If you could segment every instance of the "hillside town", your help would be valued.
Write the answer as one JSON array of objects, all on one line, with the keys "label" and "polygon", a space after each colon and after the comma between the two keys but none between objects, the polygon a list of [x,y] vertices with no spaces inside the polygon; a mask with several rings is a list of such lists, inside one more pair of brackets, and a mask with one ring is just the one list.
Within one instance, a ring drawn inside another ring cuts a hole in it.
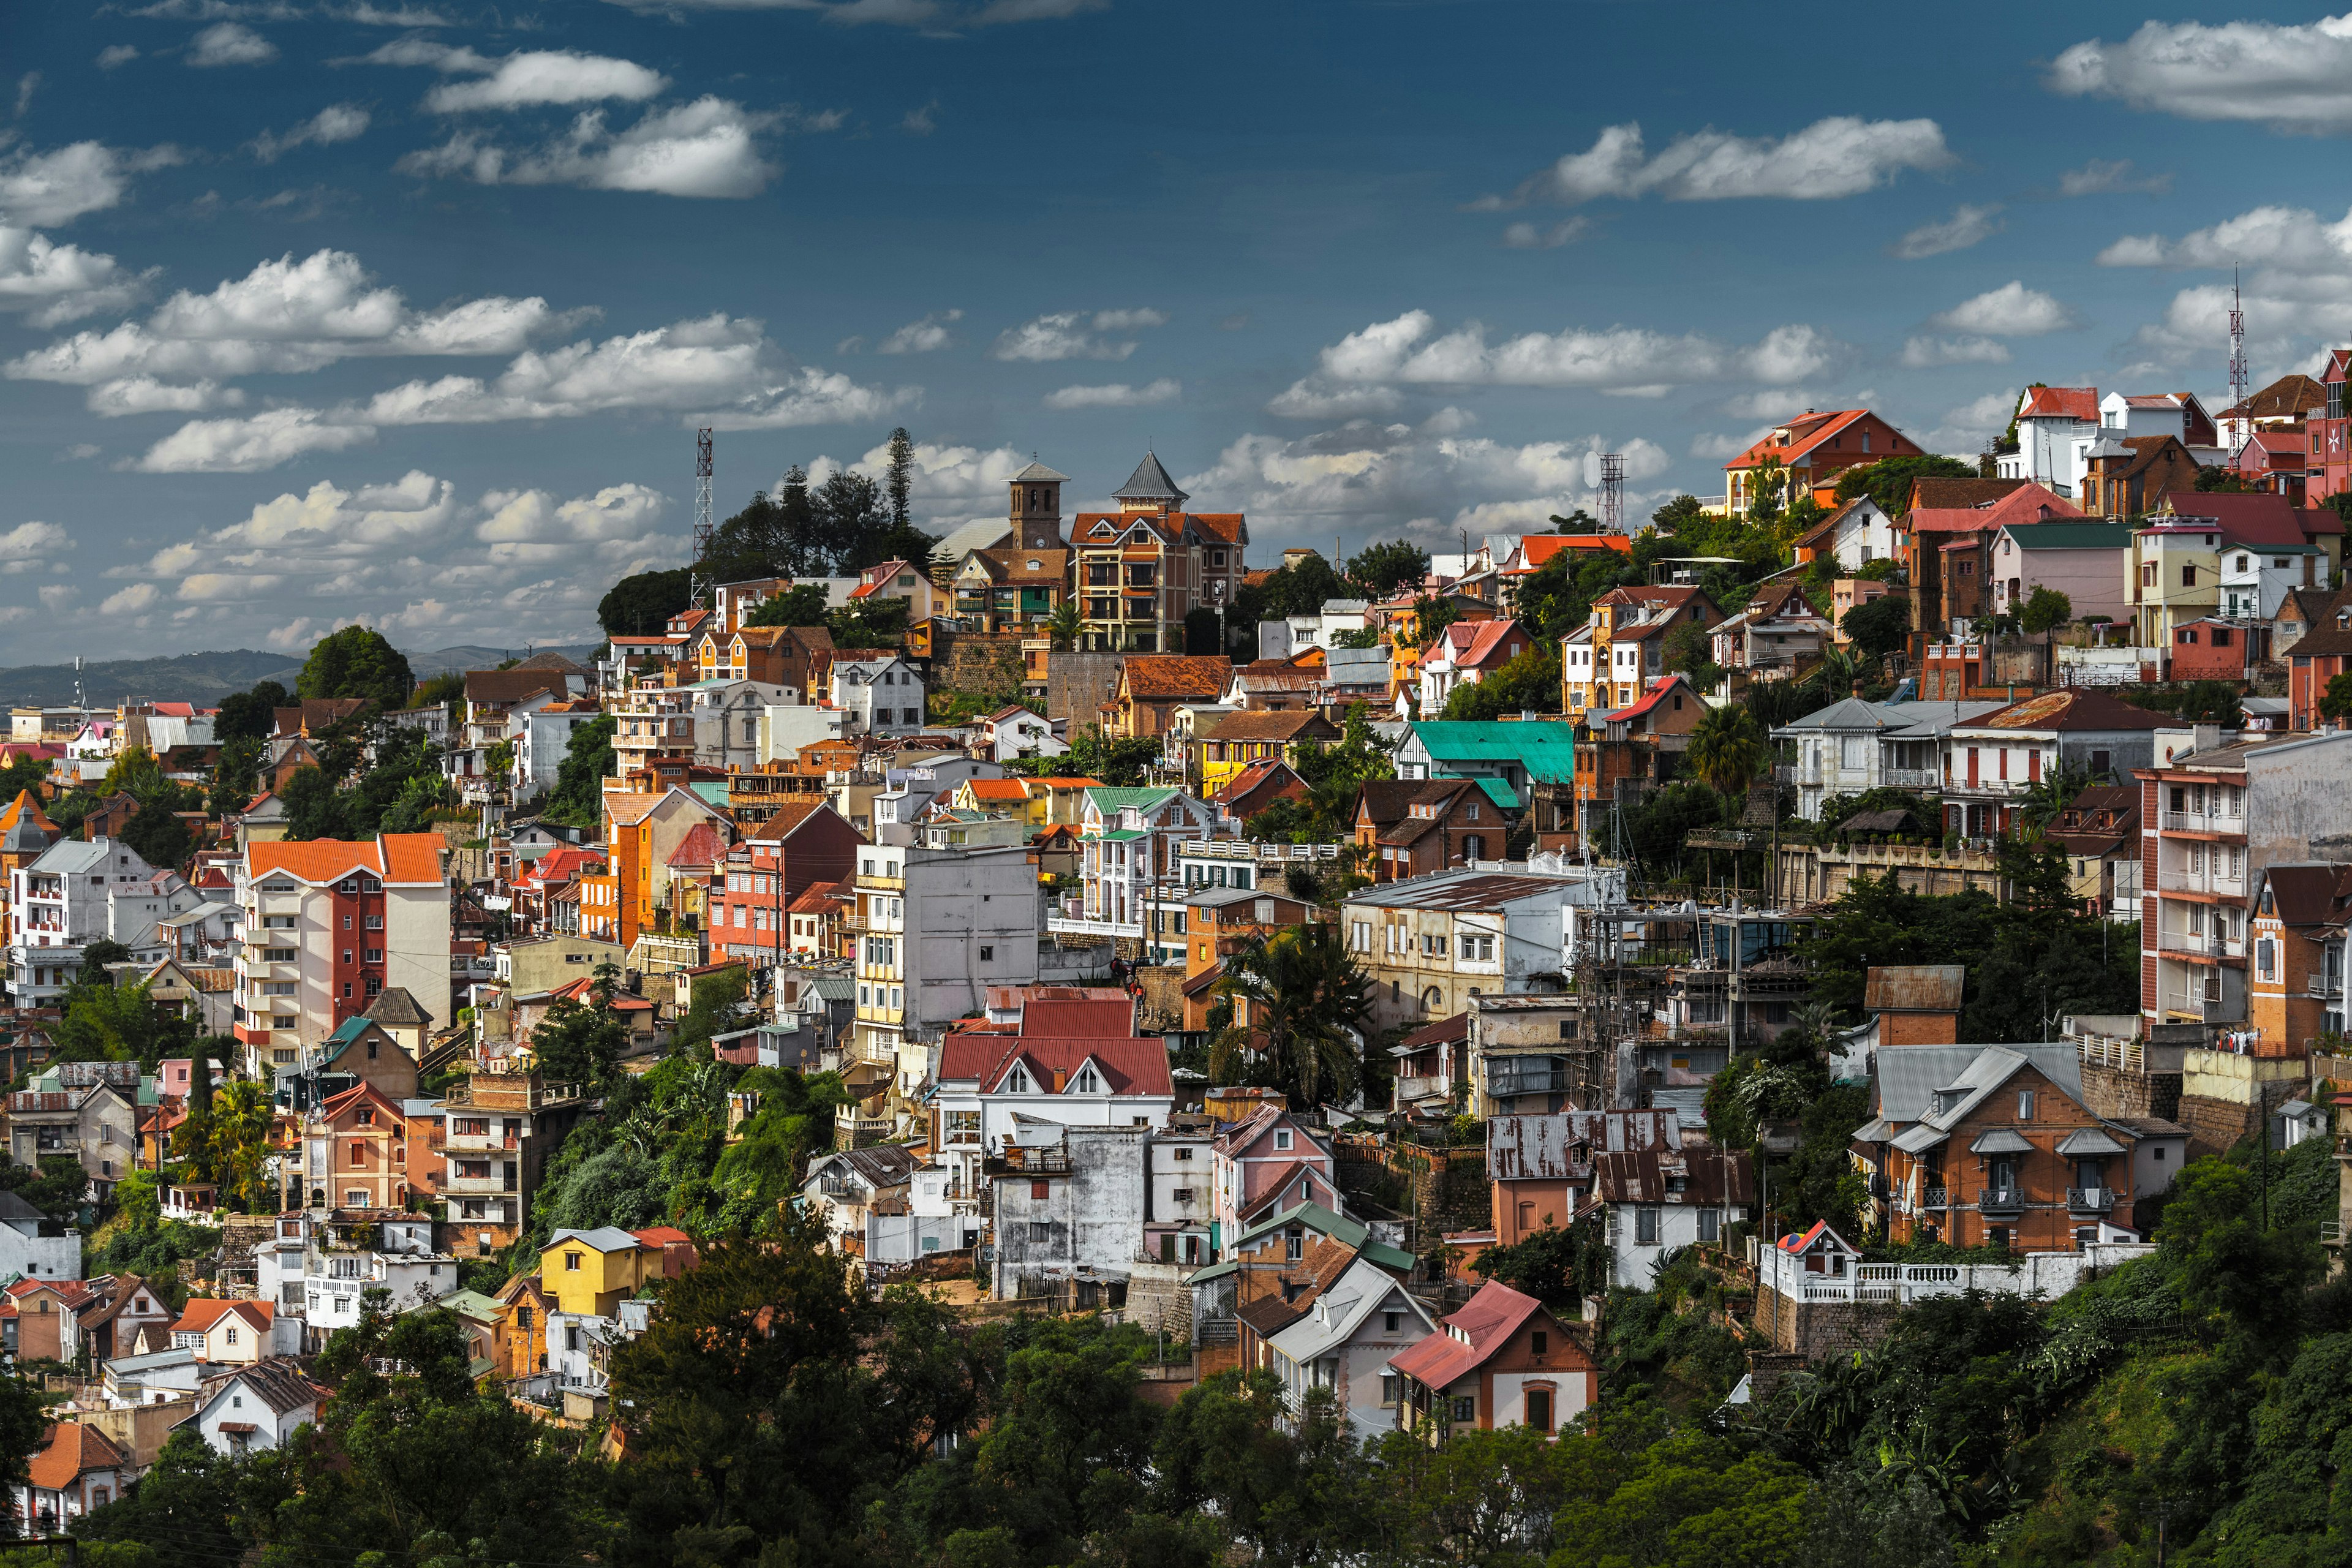
[{"label": "hillside town", "polygon": [[2149,1258],[2179,1178],[2255,1143],[2264,1163],[2314,1149],[2333,1248],[2352,863],[2352,592],[2342,589],[2343,496],[2310,461],[2343,389],[2344,357],[2210,416],[2194,395],[2034,387],[1979,464],[1927,456],[1866,408],[1793,418],[1727,463],[1721,500],[1680,497],[1631,533],[1578,516],[1434,558],[1404,542],[1254,562],[1244,514],[1202,510],[1148,452],[1103,511],[1064,514],[1065,475],[1038,461],[1011,477],[1005,515],[937,541],[896,520],[904,554],[819,578],[766,571],[746,511],[702,541],[697,568],[619,584],[593,658],[542,653],[420,682],[381,635],[352,626],[317,644],[298,679],[221,700],[16,709],[0,758],[8,1013],[0,1333],[47,1406],[16,1504],[37,1534],[98,1519],[189,1436],[230,1461],[299,1442],[362,1352],[430,1322],[464,1380],[550,1429],[625,1442],[629,1356],[729,1237],[793,1234],[877,1301],[910,1288],[951,1323],[1055,1318],[1148,1337],[1147,1394],[1264,1375],[1355,1442],[1584,1429],[1629,1375],[1701,1391],[1706,1374],[1630,1364],[1612,1330],[1675,1280],[1701,1297],[1724,1409],[1763,1408],[1811,1362],[1900,1333],[1904,1303],[2059,1298]]}]

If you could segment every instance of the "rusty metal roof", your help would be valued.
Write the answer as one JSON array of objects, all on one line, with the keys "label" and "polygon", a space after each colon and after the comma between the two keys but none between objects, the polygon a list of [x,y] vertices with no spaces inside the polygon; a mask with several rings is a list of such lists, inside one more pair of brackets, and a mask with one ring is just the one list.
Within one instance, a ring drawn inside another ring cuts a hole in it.
[{"label": "rusty metal roof", "polygon": [[1873,1012],[1957,1012],[1961,1008],[1966,969],[1964,965],[1927,965],[1874,966],[1867,971],[1864,1008]]},{"label": "rusty metal roof", "polygon": [[[1643,1151],[1605,1153],[1596,1158],[1594,1198],[1602,1202],[1634,1202],[1706,1206],[1751,1204],[1754,1199],[1753,1157],[1745,1152],[1728,1152],[1703,1143],[1681,1152]],[[1672,1184],[1675,1177],[1682,1181],[1679,1191]]]},{"label": "rusty metal roof", "polygon": [[[1488,1121],[1488,1154],[1490,1180],[1559,1180],[1588,1173],[1594,1155],[1616,1152],[1680,1151],[1681,1138],[1678,1112],[1669,1110],[1625,1111],[1572,1110],[1550,1114],[1518,1114],[1495,1117]],[[1571,1151],[1584,1150],[1584,1160],[1573,1159]]]}]

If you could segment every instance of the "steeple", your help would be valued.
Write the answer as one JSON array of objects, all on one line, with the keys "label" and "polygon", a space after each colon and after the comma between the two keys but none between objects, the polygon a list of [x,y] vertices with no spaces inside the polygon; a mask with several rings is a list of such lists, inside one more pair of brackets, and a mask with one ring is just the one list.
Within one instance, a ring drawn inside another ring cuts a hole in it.
[{"label": "steeple", "polygon": [[1149,450],[1129,479],[1114,495],[1124,511],[1171,510],[1189,499],[1188,494],[1178,488],[1154,454]]}]

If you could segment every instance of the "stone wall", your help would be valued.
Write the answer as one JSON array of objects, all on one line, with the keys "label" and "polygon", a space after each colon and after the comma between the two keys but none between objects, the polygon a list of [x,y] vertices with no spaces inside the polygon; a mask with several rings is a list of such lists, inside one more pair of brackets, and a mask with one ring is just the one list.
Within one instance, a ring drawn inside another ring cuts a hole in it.
[{"label": "stone wall", "polygon": [[1021,640],[1019,634],[940,633],[937,637],[947,647],[936,649],[931,670],[933,689],[974,693],[999,693],[1007,704],[1017,702],[1024,680]]},{"label": "stone wall", "polygon": [[2252,1106],[2208,1096],[2185,1094],[2179,1101],[2177,1120],[2189,1131],[2187,1158],[2191,1160],[2223,1153],[2232,1145],[2258,1130],[2257,1113]]},{"label": "stone wall", "polygon": [[2178,1072],[2139,1073],[2087,1062],[2081,1067],[2084,1105],[2101,1117],[2151,1117],[2178,1121],[2182,1094],[2182,1075]]},{"label": "stone wall", "polygon": [[1894,1302],[1811,1302],[1793,1300],[1767,1287],[1758,1291],[1755,1325],[1767,1333],[1775,1350],[1813,1361],[1847,1354],[1878,1342],[1890,1330],[1900,1308]]},{"label": "stone wall", "polygon": [[1126,655],[1116,653],[1056,652],[1050,656],[1047,662],[1046,717],[1050,720],[1069,720],[1073,734],[1101,721],[1101,706],[1113,698]]}]

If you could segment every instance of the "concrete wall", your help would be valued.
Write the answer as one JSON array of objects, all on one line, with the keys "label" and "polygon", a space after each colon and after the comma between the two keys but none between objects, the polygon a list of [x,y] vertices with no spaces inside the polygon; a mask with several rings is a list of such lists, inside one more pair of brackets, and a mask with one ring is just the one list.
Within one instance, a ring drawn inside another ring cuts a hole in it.
[{"label": "concrete wall", "polygon": [[1009,1172],[995,1177],[993,1293],[1000,1298],[1052,1294],[1076,1268],[1091,1267],[1132,1279],[1142,1265],[1139,1258],[1142,1239],[1149,1129],[1135,1127],[1069,1127],[1063,1144],[1068,1154],[1066,1173]]},{"label": "concrete wall", "polygon": [[1101,721],[1100,707],[1114,696],[1126,655],[1116,653],[1054,652],[1047,662],[1046,717],[1050,720],[1069,720],[1072,734]]}]

